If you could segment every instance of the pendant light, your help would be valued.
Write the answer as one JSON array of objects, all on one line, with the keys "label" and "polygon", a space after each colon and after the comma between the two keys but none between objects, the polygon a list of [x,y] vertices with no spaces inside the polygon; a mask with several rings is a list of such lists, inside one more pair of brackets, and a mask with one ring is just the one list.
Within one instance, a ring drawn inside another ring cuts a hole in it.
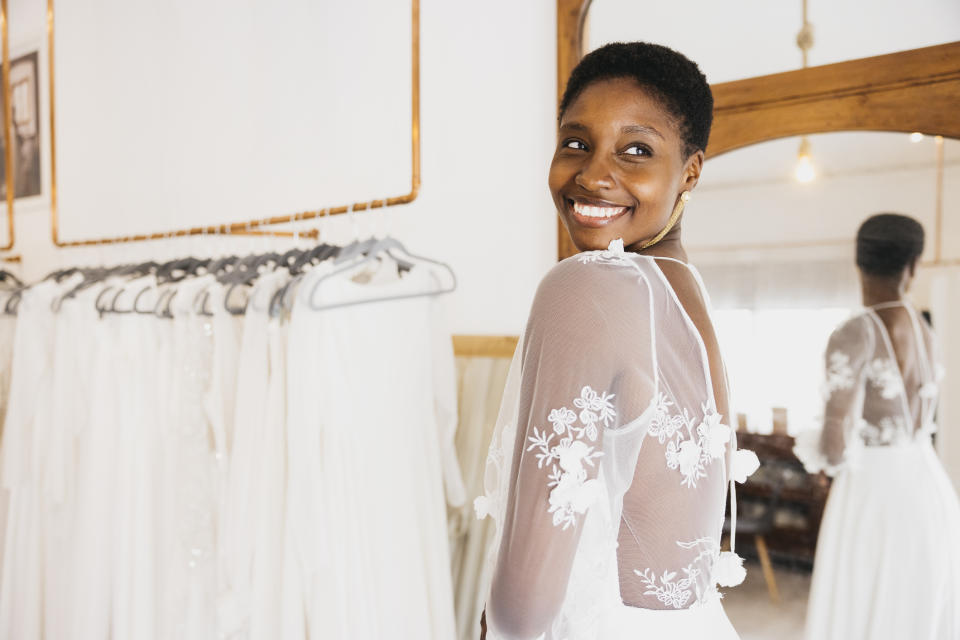
[{"label": "pendant light", "polygon": [[[802,184],[810,183],[816,178],[817,172],[813,160],[808,136],[802,136],[797,155],[797,161],[794,172],[795,179]],[[807,0],[802,0],[802,6],[803,20],[801,28],[796,37],[796,43],[802,53],[802,68],[808,68],[808,51],[813,45],[814,41],[813,26],[807,19]]]}]

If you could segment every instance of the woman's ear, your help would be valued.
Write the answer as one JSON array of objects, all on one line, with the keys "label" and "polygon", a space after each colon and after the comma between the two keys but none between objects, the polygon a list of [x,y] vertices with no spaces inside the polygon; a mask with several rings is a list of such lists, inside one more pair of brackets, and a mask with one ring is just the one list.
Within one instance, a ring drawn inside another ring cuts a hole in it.
[{"label": "woman's ear", "polygon": [[692,191],[698,183],[702,170],[704,159],[704,151],[698,150],[689,157],[685,163],[682,187],[682,191]]}]

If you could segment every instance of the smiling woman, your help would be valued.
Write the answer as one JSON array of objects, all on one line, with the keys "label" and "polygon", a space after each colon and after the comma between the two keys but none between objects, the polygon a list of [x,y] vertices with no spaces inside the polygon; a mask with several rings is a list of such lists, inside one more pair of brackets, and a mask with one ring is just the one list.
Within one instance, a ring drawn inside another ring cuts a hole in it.
[{"label": "smiling woman", "polygon": [[488,460],[486,492],[476,503],[478,514],[495,518],[498,534],[491,550],[492,583],[487,602],[488,639],[603,640],[649,637],[736,639],[720,603],[716,585],[734,586],[744,577],[739,557],[719,551],[728,483],[749,475],[752,453],[737,451],[729,422],[724,369],[700,276],[686,261],[679,227],[684,205],[699,178],[711,122],[711,90],[695,64],[673,50],[645,43],[618,43],[590,53],[574,71],[560,107],[558,143],[548,181],[557,209],[582,255],[562,261],[542,280],[508,381]]},{"label": "smiling woman", "polygon": [[712,116],[713,97],[703,75],[694,63],[663,46],[615,43],[587,55],[572,74],[560,104],[558,145],[550,170],[550,188],[557,208],[575,245],[581,250],[602,249],[615,237],[622,237],[629,250],[641,250],[665,241],[668,246],[679,244],[678,223],[686,200],[700,177]]}]

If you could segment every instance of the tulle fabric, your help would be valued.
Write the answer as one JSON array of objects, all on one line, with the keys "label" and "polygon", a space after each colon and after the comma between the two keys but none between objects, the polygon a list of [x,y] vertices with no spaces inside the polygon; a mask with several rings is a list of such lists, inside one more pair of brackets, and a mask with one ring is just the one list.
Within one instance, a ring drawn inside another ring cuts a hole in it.
[{"label": "tulle fabric", "polygon": [[810,640],[953,640],[960,638],[960,557],[956,545],[960,535],[960,502],[929,441],[898,445],[864,448],[856,467],[840,474],[833,483],[820,531],[806,624],[806,637]]},{"label": "tulle fabric", "polygon": [[[726,418],[717,413],[706,348],[655,259],[626,253],[614,243],[607,251],[586,253],[559,263],[542,281],[512,365],[489,454],[484,494],[475,503],[479,516],[493,516],[498,529],[488,558],[493,574],[487,605],[488,639],[605,639],[604,631],[622,617],[624,605],[647,610],[686,610],[705,606],[717,598],[715,583],[733,437]],[[638,622],[635,638],[646,632]]]}]

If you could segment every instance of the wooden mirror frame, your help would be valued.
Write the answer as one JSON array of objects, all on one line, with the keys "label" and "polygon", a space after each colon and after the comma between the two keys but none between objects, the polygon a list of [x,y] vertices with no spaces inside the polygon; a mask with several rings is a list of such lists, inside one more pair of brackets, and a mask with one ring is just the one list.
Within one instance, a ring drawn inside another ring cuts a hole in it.
[{"label": "wooden mirror frame", "polygon": [[[714,118],[707,153],[708,158],[756,143],[803,134],[848,131],[918,132],[960,139],[960,42],[947,44],[711,85],[714,97]],[[557,0],[557,77],[558,103],[571,72],[585,53],[584,22],[592,0]],[[558,258],[562,260],[578,252],[558,217]]]}]

